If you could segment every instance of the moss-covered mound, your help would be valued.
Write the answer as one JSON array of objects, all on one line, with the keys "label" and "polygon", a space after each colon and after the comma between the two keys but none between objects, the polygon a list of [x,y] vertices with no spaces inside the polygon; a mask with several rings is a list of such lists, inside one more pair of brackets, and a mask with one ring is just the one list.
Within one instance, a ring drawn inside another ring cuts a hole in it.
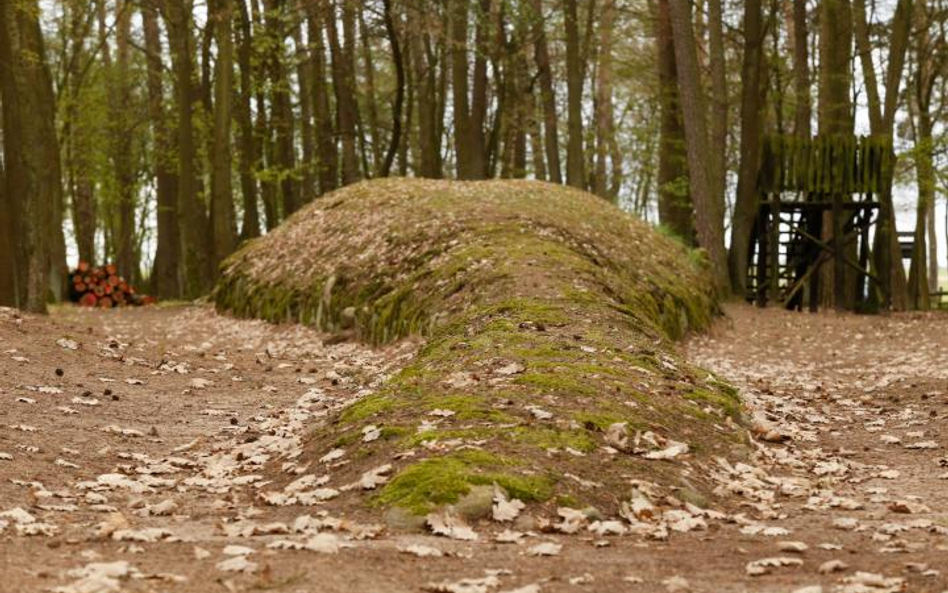
[{"label": "moss-covered mound", "polygon": [[[499,484],[519,500],[596,506],[607,512],[629,497],[631,480],[642,479],[696,494],[708,492],[701,477],[701,460],[740,445],[739,402],[735,392],[677,356],[671,340],[708,325],[717,308],[700,257],[597,197],[573,189],[530,181],[459,182],[391,179],[361,183],[330,194],[300,212],[266,237],[248,244],[226,262],[214,297],[219,310],[275,321],[296,321],[379,344],[417,333],[428,339],[412,363],[376,392],[342,411],[329,426],[310,435],[304,455],[314,464],[333,448],[345,448],[349,463],[334,470],[334,481],[353,482],[366,470],[391,462],[393,478],[365,498],[372,504],[405,507],[418,514],[456,500],[476,484]],[[687,443],[689,450],[670,459],[649,459],[675,441]]]}]

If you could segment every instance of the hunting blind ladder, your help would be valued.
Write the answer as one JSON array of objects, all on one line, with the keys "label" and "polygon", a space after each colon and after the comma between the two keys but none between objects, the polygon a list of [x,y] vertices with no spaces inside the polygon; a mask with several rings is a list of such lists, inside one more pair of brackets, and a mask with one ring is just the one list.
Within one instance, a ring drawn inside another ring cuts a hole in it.
[{"label": "hunting blind ladder", "polygon": [[[823,135],[810,139],[775,134],[764,138],[758,177],[759,205],[750,245],[747,285],[747,298],[761,306],[773,301],[791,309],[816,309],[826,294],[831,294],[833,303],[838,308],[861,308],[874,296],[887,303],[886,285],[870,267],[870,228],[879,221],[881,205],[877,198],[890,184],[894,161],[891,143],[887,138],[838,135]],[[832,266],[832,287],[820,288],[822,266]],[[855,277],[855,285],[845,279]]]}]

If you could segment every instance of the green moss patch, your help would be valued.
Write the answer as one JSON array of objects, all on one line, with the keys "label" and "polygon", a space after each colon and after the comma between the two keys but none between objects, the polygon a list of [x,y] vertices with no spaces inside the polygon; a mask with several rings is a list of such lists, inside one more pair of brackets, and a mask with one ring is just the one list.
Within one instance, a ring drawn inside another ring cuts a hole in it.
[{"label": "green moss patch", "polygon": [[[631,479],[647,479],[672,489],[687,472],[687,483],[700,485],[701,459],[728,452],[740,442],[740,403],[732,389],[678,357],[673,340],[707,327],[718,309],[701,258],[600,199],[580,191],[539,182],[517,181],[465,182],[389,179],[349,186],[306,207],[266,237],[248,243],[222,265],[222,278],[213,296],[219,310],[280,322],[301,322],[378,345],[415,334],[427,339],[414,360],[375,392],[350,406],[309,437],[304,455],[314,461],[336,445],[352,450],[339,479],[348,479],[384,463],[392,463],[396,473],[384,489],[363,499],[376,505],[404,507],[419,513],[453,502],[473,485],[497,483],[519,499],[533,501],[573,500],[614,510],[628,492]],[[650,461],[605,449],[605,431],[616,422],[625,422],[629,431],[644,431],[691,444],[693,453],[678,461]],[[360,431],[370,423],[382,428],[385,439],[362,444]]]}]

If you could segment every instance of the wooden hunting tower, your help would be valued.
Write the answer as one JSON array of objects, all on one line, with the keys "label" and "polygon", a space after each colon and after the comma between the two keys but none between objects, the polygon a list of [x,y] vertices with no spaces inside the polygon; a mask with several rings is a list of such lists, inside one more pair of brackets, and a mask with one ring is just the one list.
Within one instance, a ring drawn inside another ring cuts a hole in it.
[{"label": "wooden hunting tower", "polygon": [[[888,282],[883,282],[870,268],[870,228],[879,220],[881,205],[876,198],[890,187],[894,158],[891,143],[887,138],[827,135],[809,139],[781,135],[764,138],[758,179],[759,207],[750,245],[747,298],[761,306],[773,301],[791,309],[816,309],[826,294],[837,308],[863,308],[871,298],[886,304]],[[821,269],[831,269],[832,286],[821,287]]]}]

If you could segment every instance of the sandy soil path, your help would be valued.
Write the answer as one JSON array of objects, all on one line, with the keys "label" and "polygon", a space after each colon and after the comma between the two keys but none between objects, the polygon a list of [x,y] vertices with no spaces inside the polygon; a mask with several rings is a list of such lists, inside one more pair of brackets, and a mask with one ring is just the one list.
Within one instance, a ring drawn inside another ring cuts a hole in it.
[{"label": "sandy soil path", "polygon": [[[655,500],[663,526],[685,512],[688,526],[662,538],[582,529],[576,534],[542,533],[517,525],[524,535],[519,545],[496,542],[497,524],[473,525],[481,537],[473,543],[419,534],[391,534],[330,505],[269,507],[257,496],[264,480],[254,469],[263,444],[318,429],[326,412],[370,390],[409,358],[416,344],[406,343],[376,352],[354,344],[327,345],[310,330],[221,318],[202,306],[101,312],[64,308],[48,318],[21,317],[0,309],[0,592],[161,591],[191,593],[220,591],[355,592],[442,591],[484,592],[657,591],[948,592],[948,316],[935,314],[868,317],[829,314],[805,315],[732,306],[712,334],[687,343],[688,355],[740,387],[768,435],[749,464],[720,461],[720,499],[711,513],[675,509],[675,500]],[[529,551],[544,541],[562,547],[554,556],[535,556]]]}]

